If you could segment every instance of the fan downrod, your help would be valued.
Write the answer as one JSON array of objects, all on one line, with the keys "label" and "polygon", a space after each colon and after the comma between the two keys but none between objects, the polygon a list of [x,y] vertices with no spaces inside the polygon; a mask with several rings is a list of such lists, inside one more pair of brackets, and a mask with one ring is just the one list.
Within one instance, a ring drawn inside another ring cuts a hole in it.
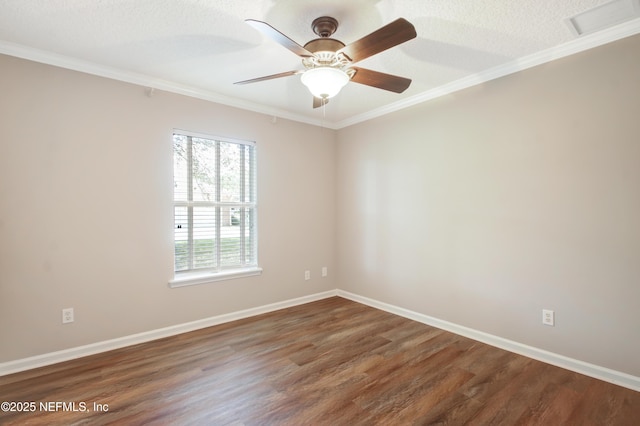
[{"label": "fan downrod", "polygon": [[311,26],[314,33],[319,36],[323,38],[328,38],[337,30],[338,26],[338,21],[334,18],[325,16],[314,19]]}]

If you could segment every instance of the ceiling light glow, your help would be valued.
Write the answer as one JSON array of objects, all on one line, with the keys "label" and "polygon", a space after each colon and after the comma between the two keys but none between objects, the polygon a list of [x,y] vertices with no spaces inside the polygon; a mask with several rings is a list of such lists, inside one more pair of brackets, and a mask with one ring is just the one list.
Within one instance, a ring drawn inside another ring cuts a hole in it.
[{"label": "ceiling light glow", "polygon": [[337,95],[342,88],[347,84],[350,78],[347,73],[338,68],[326,67],[320,67],[307,70],[301,77],[302,83],[307,87],[314,97],[323,99],[327,99]]}]

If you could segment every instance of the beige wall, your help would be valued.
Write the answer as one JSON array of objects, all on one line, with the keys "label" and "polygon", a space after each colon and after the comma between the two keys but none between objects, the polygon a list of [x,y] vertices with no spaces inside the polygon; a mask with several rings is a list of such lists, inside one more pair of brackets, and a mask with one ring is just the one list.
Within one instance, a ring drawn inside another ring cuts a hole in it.
[{"label": "beige wall", "polygon": [[[640,35],[475,87],[407,110],[341,130],[338,135],[338,259],[340,285],[344,290],[587,362],[640,376],[640,54]],[[542,326],[541,311],[545,307],[556,311],[556,327]]]},{"label": "beige wall", "polygon": [[[282,120],[273,125],[270,117],[163,92],[147,98],[145,88],[0,55],[0,343],[0,363],[277,302],[336,288],[334,261],[334,221],[335,131]],[[172,227],[172,156],[171,133],[173,128],[257,141],[259,192],[259,260],[265,272],[260,276],[176,289],[167,287],[173,269]],[[61,309],[73,306],[77,321],[68,325],[61,325]],[[329,267],[329,277],[320,279],[321,267]],[[312,280],[303,281],[306,269],[312,270]]]},{"label": "beige wall", "polygon": [[[3,56],[0,61],[0,362],[38,355],[338,288],[567,356],[640,376],[640,220],[640,37],[636,36],[336,132],[284,120],[272,125],[270,117],[163,92],[148,98],[144,88]],[[167,288],[172,272],[172,172],[170,135],[173,128],[258,141],[261,276],[177,289]],[[556,310],[556,328],[541,326],[542,308]],[[60,322],[62,308],[75,307],[76,323],[63,326]],[[329,278],[319,279],[321,266],[329,266]],[[313,271],[312,281],[302,280],[305,268]]]}]

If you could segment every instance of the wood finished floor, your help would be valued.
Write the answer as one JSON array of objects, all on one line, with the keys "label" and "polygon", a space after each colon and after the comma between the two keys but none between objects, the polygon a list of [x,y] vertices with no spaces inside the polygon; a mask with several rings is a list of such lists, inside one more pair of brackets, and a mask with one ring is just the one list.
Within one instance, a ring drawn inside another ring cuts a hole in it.
[{"label": "wood finished floor", "polygon": [[[442,424],[463,425],[640,425],[640,393],[542,363],[416,322],[340,298],[334,297],[320,301],[176,336],[0,378],[0,401],[34,401],[39,409],[31,413],[0,412],[0,425],[137,424],[202,425],[373,425]],[[40,402],[75,402],[78,410],[84,402],[88,411],[40,411]],[[94,412],[94,402],[109,407],[107,412]]]}]

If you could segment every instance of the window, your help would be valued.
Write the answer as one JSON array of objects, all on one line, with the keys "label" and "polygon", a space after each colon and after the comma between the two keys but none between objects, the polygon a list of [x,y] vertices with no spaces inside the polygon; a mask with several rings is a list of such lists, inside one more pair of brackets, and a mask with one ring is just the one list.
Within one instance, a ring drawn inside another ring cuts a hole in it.
[{"label": "window", "polygon": [[255,143],[218,138],[176,130],[173,135],[174,181],[174,279],[169,283],[173,287],[261,273],[257,263],[256,157]]}]

